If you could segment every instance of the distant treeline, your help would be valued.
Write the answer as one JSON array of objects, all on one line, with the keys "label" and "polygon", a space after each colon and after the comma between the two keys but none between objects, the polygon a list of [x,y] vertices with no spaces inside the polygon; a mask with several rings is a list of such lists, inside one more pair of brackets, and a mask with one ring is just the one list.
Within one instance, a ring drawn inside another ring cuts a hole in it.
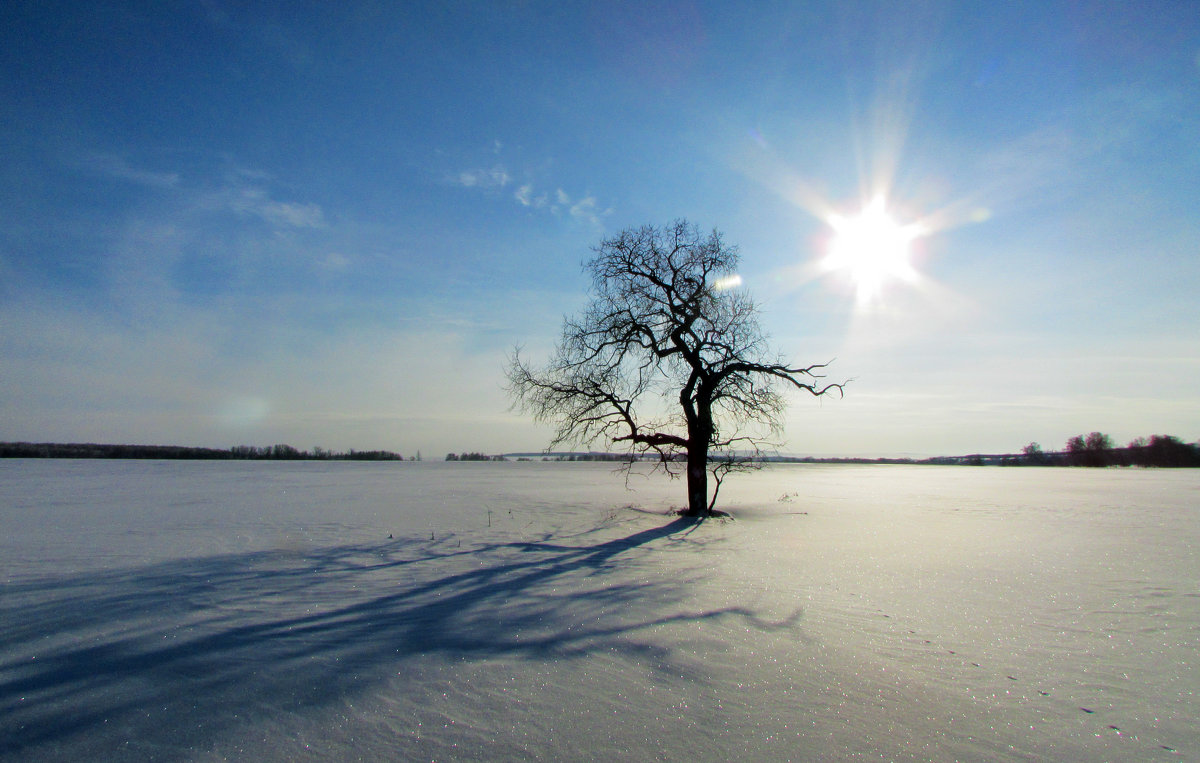
[{"label": "distant treeline", "polygon": [[448,453],[445,458],[446,461],[507,461],[508,459],[503,455],[489,455],[478,452],[465,452],[461,454]]},{"label": "distant treeline", "polygon": [[367,461],[403,461],[403,457],[396,453],[381,450],[337,452],[316,446],[312,451],[301,450],[286,444],[263,446],[240,445],[227,449],[173,446],[110,444],[16,443],[0,443],[0,458],[75,458],[225,460],[344,460]]},{"label": "distant treeline", "polygon": [[[1062,451],[1044,451],[1036,441],[1029,444],[1018,454],[974,454],[959,456],[941,456],[921,459],[898,457],[838,457],[762,456],[758,460],[763,463],[879,464],[1039,466],[1081,466],[1200,467],[1200,443],[1189,444],[1171,435],[1156,435],[1137,438],[1124,447],[1115,446],[1110,436],[1099,431],[1070,438]],[[629,461],[629,453],[559,453],[541,454],[540,459],[546,461]],[[649,460],[644,456],[635,456],[634,460]],[[527,457],[533,454],[515,454]],[[485,455],[478,460],[489,459]]]},{"label": "distant treeline", "polygon": [[1189,444],[1176,437],[1168,435],[1153,435],[1148,438],[1138,437],[1123,447],[1116,447],[1109,435],[1099,432],[1069,438],[1064,451],[1056,453],[1044,453],[1036,442],[1026,445],[1021,456],[1023,461],[1032,464],[1099,467],[1108,466],[1183,467],[1200,467],[1200,443]]},{"label": "distant treeline", "polygon": [[1189,444],[1174,436],[1166,435],[1153,435],[1148,438],[1138,437],[1123,447],[1116,446],[1110,436],[1099,431],[1070,438],[1062,451],[1044,451],[1038,442],[1032,442],[1025,446],[1020,454],[978,455],[926,459],[920,463],[1016,466],[1081,466],[1085,467],[1130,466],[1176,468],[1200,468],[1200,443]]},{"label": "distant treeline", "polygon": [[[1132,466],[1177,468],[1200,467],[1200,442],[1190,444],[1168,434],[1137,438],[1124,447],[1115,446],[1110,436],[1099,431],[1070,438],[1062,451],[1045,451],[1036,441],[1026,445],[1019,454],[977,454],[919,459],[899,458],[763,456],[760,461],[767,463],[886,464],[980,465],[1021,466]],[[74,458],[228,460],[315,460],[404,461],[404,456],[383,450],[337,452],[320,447],[307,451],[285,444],[266,446],[241,445],[223,449],[179,446],[0,442],[0,458]],[[478,452],[447,453],[445,461],[508,461],[510,456],[522,462],[537,457],[544,461],[629,461],[630,454],[605,452],[490,455]],[[633,460],[649,460],[647,456],[635,455]],[[419,453],[411,460],[421,460]]]},{"label": "distant treeline", "polygon": [[[631,454],[627,452],[603,452],[592,451],[588,452],[573,452],[511,453],[500,456],[490,457],[494,460],[505,460],[530,461],[537,460],[551,462],[627,462],[634,461],[657,462],[661,459],[657,454]],[[683,461],[686,457],[680,456],[678,460]]]},{"label": "distant treeline", "polygon": [[[610,462],[629,461],[629,454],[611,453],[590,452],[588,453],[573,453],[557,455],[547,460],[572,462],[575,461],[593,461]],[[657,460],[647,457],[640,460]]]}]

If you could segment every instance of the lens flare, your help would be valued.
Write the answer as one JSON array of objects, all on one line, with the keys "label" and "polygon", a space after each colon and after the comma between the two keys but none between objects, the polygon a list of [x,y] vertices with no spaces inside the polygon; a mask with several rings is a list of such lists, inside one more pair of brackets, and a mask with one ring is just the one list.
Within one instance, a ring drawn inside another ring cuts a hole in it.
[{"label": "lens flare", "polygon": [[715,280],[713,286],[716,291],[726,291],[736,288],[741,285],[743,281],[741,276],[737,274],[733,274]]}]

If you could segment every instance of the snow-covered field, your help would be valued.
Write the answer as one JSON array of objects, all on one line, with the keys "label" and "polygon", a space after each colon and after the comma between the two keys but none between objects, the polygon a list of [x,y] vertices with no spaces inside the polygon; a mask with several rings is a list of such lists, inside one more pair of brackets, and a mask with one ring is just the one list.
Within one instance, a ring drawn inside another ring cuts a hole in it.
[{"label": "snow-covered field", "polygon": [[602,464],[0,461],[0,758],[8,760],[654,760],[1200,760],[1200,471],[784,465],[732,480],[722,492],[735,521],[684,524],[666,514],[683,499],[683,486],[657,477],[625,479]]}]

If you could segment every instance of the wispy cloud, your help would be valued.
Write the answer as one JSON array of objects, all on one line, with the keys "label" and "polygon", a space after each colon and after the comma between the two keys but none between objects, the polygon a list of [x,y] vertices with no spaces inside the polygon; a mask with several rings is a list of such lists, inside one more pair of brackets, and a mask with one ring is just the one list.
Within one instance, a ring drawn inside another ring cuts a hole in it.
[{"label": "wispy cloud", "polygon": [[277,225],[314,228],[322,227],[324,223],[323,215],[319,206],[315,204],[303,204],[287,202],[266,201],[255,210],[263,219]]},{"label": "wispy cloud", "polygon": [[[540,173],[527,170],[516,172],[516,176],[526,181],[518,184],[504,163],[497,163],[489,168],[480,168],[461,171],[450,176],[449,181],[453,184],[464,188],[485,191],[494,191],[516,185],[515,190],[511,190],[511,197],[519,206],[532,210],[540,210],[600,227],[604,218],[614,211],[610,208],[602,208],[595,197],[589,194],[577,199],[561,187],[555,187],[551,190],[539,186],[534,176]],[[504,144],[497,138],[490,148],[490,153],[499,156],[505,151]]]},{"label": "wispy cloud", "polygon": [[597,227],[602,226],[603,218],[613,213],[611,208],[601,209],[594,197],[589,195],[573,202],[570,195],[560,188],[555,189],[554,194],[536,192],[533,183],[526,183],[518,188],[512,197],[522,206],[534,209],[544,209],[555,215],[565,214],[573,219],[589,223]]},{"label": "wispy cloud", "polygon": [[511,177],[502,165],[498,164],[489,169],[479,169],[460,172],[454,180],[465,188],[480,188],[484,189],[503,188],[511,182]]},{"label": "wispy cloud", "polygon": [[612,208],[600,208],[594,196],[589,195],[573,202],[569,194],[559,187],[552,192],[537,192],[533,183],[525,183],[517,188],[513,195],[514,200],[523,207],[539,210],[545,210],[555,215],[566,215],[572,219],[588,223],[597,227],[602,227],[603,219],[613,213]]},{"label": "wispy cloud", "polygon": [[321,228],[325,226],[324,215],[319,205],[312,203],[286,202],[273,199],[265,190],[255,187],[231,188],[225,195],[228,208],[238,214],[257,217],[274,226],[282,228]]},{"label": "wispy cloud", "polygon": [[246,168],[236,168],[228,173],[224,186],[218,190],[188,189],[179,173],[144,169],[117,154],[96,152],[85,156],[80,163],[88,171],[111,178],[154,189],[176,189],[183,199],[198,199],[198,208],[223,209],[244,216],[256,217],[278,228],[323,228],[326,223],[321,207],[314,203],[278,200],[266,189],[271,178],[267,173]]},{"label": "wispy cloud", "polygon": [[329,271],[344,271],[352,265],[353,261],[349,256],[336,251],[329,253],[321,259],[317,263],[320,268]]},{"label": "wispy cloud", "polygon": [[171,188],[179,185],[180,177],[177,173],[161,172],[143,169],[133,166],[124,158],[115,154],[101,153],[95,153],[86,157],[83,162],[84,166],[91,171],[113,178],[153,188]]},{"label": "wispy cloud", "polygon": [[611,208],[600,210],[594,197],[588,196],[569,206],[569,213],[572,218],[585,221],[595,226],[601,226],[603,217],[610,215],[613,211]]},{"label": "wispy cloud", "polygon": [[540,209],[546,207],[548,203],[547,195],[543,194],[535,196],[533,184],[524,184],[514,193],[514,197],[522,206]]}]

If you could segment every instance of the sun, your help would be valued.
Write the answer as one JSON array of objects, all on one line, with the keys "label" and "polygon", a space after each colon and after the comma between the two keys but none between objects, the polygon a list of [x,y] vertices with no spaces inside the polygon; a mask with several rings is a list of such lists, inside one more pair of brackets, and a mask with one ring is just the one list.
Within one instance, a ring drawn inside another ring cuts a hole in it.
[{"label": "sun", "polygon": [[879,299],[885,286],[893,279],[911,283],[917,276],[911,262],[911,243],[922,233],[918,225],[901,225],[889,214],[884,198],[877,197],[852,216],[830,215],[826,220],[834,231],[828,250],[821,264],[824,271],[840,273],[848,278],[855,288],[859,305],[871,303]]}]

